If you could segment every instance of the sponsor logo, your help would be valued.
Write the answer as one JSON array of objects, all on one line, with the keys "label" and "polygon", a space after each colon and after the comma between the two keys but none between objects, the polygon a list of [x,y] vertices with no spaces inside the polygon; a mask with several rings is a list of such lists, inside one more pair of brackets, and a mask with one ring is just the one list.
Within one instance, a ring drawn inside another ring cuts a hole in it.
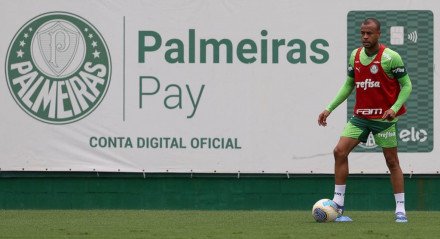
[{"label": "sponsor logo", "polygon": [[378,137],[384,138],[385,139],[393,137],[396,137],[396,132],[381,132],[383,133],[378,133]]},{"label": "sponsor logo", "polygon": [[407,129],[401,130],[401,131],[399,135],[400,139],[404,142],[423,142],[427,141],[428,137],[428,132],[424,129],[417,129],[414,127],[409,128],[411,129]]},{"label": "sponsor logo", "polygon": [[106,93],[110,82],[111,70],[111,63],[109,51],[104,40],[96,28],[83,18],[67,12],[50,12],[35,17],[22,26],[13,39],[8,50],[6,62],[6,79],[10,92],[18,105],[28,114],[38,120],[52,124],[65,124],[74,122],[87,116],[99,105]]},{"label": "sponsor logo", "polygon": [[376,64],[374,64],[370,67],[370,71],[372,74],[376,74],[377,73],[379,68],[378,67]]},{"label": "sponsor logo", "polygon": [[360,67],[356,67],[356,69],[360,74]]},{"label": "sponsor logo", "polygon": [[361,147],[367,149],[372,149],[377,147],[378,146],[375,142],[374,137],[372,133],[370,133],[368,137],[366,142],[364,143],[362,142],[358,145]]},{"label": "sponsor logo", "polygon": [[380,82],[378,81],[373,81],[370,79],[365,79],[364,81],[356,82],[356,88],[361,88],[359,89],[367,90],[369,88],[380,88]]},{"label": "sponsor logo", "polygon": [[405,72],[405,68],[397,68],[391,71],[395,74],[398,73],[404,73]]},{"label": "sponsor logo", "polygon": [[382,110],[381,108],[377,108],[375,109],[358,109],[356,110],[356,114],[361,115],[377,115],[382,114]]}]

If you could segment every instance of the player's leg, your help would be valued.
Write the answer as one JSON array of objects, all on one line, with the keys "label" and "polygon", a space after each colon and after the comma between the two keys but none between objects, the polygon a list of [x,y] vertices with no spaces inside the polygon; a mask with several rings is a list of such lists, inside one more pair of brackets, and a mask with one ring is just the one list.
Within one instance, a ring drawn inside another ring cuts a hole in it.
[{"label": "player's leg", "polygon": [[397,147],[392,148],[383,148],[384,157],[385,157],[388,168],[390,172],[391,183],[392,185],[396,203],[395,215],[396,222],[407,222],[406,212],[405,207],[404,181],[403,173],[400,166],[397,151]]},{"label": "player's leg", "polygon": [[404,179],[402,171],[400,165],[398,156],[397,143],[397,130],[395,122],[394,124],[379,133],[374,135],[376,143],[377,144],[382,147],[385,160],[390,173],[390,177],[396,203],[396,208],[395,212],[396,218],[396,222],[407,222],[405,207],[404,190]]},{"label": "player's leg", "polygon": [[333,152],[335,161],[335,165],[334,169],[335,175],[335,184],[338,185],[345,185],[346,183],[349,172],[348,157],[349,153],[360,143],[360,140],[343,136],[341,136]]},{"label": "player's leg", "polygon": [[353,220],[349,217],[342,215],[344,211],[344,203],[346,184],[347,178],[349,173],[348,156],[353,149],[360,141],[357,139],[341,136],[333,152],[335,161],[334,167],[335,179],[335,188],[333,200],[338,206],[338,213],[340,214],[335,221],[340,222],[348,222]]},{"label": "player's leg", "polygon": [[364,130],[354,125],[350,122],[348,122],[345,127],[343,132],[333,152],[335,161],[334,167],[335,177],[335,188],[333,200],[337,205],[340,216],[335,220],[341,222],[352,221],[350,217],[342,216],[344,209],[344,203],[346,183],[349,172],[348,157],[349,153],[362,141],[359,139],[364,137],[360,137],[365,134]]},{"label": "player's leg", "polygon": [[366,121],[356,117],[352,117],[349,122],[347,122],[339,140],[333,152],[335,161],[335,185],[345,185],[349,173],[348,158],[349,153],[361,142],[366,142],[369,133],[369,129],[365,127],[366,125]]},{"label": "player's leg", "polygon": [[335,188],[333,201],[342,208],[344,205],[345,191],[347,178],[349,173],[349,169],[348,156],[355,146],[360,142],[359,140],[343,136],[341,136],[333,152],[335,161],[334,164],[335,184]]},{"label": "player's leg", "polygon": [[366,142],[369,132],[369,130],[365,128],[361,121],[360,125],[359,123],[354,124],[358,118],[352,117],[346,125],[336,146],[333,151],[335,162],[335,169],[334,167],[335,175],[335,185],[345,185],[346,183],[349,172],[348,160],[348,156],[351,151],[361,142]]},{"label": "player's leg", "polygon": [[394,148],[383,148],[383,152],[386,162],[388,168],[391,176],[391,181],[393,189],[394,194],[401,193],[405,192],[404,191],[404,180],[402,171],[399,162],[397,151],[397,147],[392,147]]}]

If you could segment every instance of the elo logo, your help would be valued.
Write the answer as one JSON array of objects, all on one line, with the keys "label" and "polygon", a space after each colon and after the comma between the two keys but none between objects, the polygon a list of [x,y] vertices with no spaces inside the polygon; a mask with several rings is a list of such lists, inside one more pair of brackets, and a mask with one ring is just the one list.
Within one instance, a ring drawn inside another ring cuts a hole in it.
[{"label": "elo logo", "polygon": [[408,141],[417,142],[424,142],[428,139],[428,135],[427,131],[423,129],[417,130],[413,127],[409,128],[411,129],[407,129],[401,130],[401,131],[399,135],[401,140],[404,142],[410,142]]},{"label": "elo logo", "polygon": [[16,34],[9,46],[6,61],[6,78],[9,89],[17,104],[28,114],[38,120],[52,124],[65,124],[74,122],[87,116],[99,105],[106,93],[110,82],[111,70],[111,61],[107,45],[97,29],[87,21],[76,15],[64,12],[50,12],[38,16],[24,24]]}]

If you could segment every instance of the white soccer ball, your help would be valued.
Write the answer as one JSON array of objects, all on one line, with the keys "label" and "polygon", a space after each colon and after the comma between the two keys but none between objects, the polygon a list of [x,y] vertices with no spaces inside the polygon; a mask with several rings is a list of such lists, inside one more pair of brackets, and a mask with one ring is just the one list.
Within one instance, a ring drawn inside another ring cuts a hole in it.
[{"label": "white soccer ball", "polygon": [[337,218],[338,214],[337,207],[336,203],[329,199],[321,199],[314,204],[312,210],[312,215],[314,219],[318,222],[331,222],[335,220]]}]

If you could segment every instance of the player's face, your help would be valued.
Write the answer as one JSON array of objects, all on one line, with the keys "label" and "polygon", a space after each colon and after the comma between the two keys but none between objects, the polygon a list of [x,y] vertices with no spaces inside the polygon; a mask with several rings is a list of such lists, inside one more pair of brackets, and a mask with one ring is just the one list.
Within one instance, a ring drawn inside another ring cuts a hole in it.
[{"label": "player's face", "polygon": [[369,22],[369,23],[361,25],[361,39],[362,43],[365,48],[373,48],[378,45],[378,40],[380,36],[380,32],[377,28],[376,24],[372,23],[374,22]]}]

